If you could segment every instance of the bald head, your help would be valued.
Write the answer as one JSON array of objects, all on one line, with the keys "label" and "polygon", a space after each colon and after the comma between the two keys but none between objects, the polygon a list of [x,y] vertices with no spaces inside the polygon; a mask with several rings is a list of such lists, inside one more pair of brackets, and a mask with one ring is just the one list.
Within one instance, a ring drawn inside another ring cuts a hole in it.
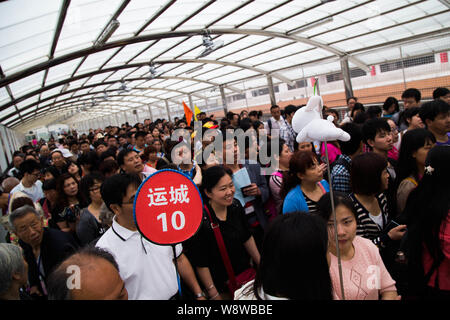
[{"label": "bald head", "polygon": [[3,181],[1,186],[4,192],[6,193],[10,193],[11,190],[20,183],[20,180],[14,177],[8,177]]},{"label": "bald head", "polygon": [[111,254],[102,249],[94,247],[86,247],[71,256],[61,263],[53,272],[48,279],[49,299],[54,300],[128,300],[128,294],[123,281],[120,276],[117,264]]}]

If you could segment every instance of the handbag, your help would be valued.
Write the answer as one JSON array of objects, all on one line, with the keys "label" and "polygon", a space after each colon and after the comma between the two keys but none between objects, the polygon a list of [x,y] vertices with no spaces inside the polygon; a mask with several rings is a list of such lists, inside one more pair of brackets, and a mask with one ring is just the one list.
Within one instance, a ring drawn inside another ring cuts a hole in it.
[{"label": "handbag", "polygon": [[234,296],[234,292],[240,288],[245,284],[255,278],[256,272],[255,268],[249,268],[245,270],[241,273],[236,276],[235,275],[228,255],[222,235],[219,228],[219,224],[213,222],[210,212],[206,205],[204,207],[208,215],[215,238],[218,245],[221,256],[226,270],[228,275],[228,279],[229,279],[226,283],[229,289],[231,296]]}]

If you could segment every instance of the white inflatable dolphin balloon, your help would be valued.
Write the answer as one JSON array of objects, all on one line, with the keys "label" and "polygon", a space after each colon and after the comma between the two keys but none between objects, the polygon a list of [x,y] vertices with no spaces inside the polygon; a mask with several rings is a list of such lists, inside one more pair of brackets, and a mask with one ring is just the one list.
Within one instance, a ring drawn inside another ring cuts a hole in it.
[{"label": "white inflatable dolphin balloon", "polygon": [[296,140],[299,143],[303,142],[324,141],[333,141],[337,140],[346,141],[350,141],[350,135],[341,129],[336,127],[332,122],[334,118],[330,115],[326,120],[322,119],[323,99],[319,96],[313,96],[308,101],[307,105],[299,109],[294,115],[292,122],[293,130],[298,133]]}]

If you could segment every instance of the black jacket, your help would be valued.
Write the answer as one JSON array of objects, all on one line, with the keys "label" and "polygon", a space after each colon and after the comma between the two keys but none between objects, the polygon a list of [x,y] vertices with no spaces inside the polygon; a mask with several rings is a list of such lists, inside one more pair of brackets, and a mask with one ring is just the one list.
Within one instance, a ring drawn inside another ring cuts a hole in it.
[{"label": "black jacket", "polygon": [[[49,275],[53,269],[55,267],[79,247],[73,238],[69,233],[64,232],[54,229],[44,228],[44,233],[40,248],[40,253],[44,271],[43,279],[45,284]],[[43,295],[44,293],[40,283],[37,262],[37,258],[35,257],[31,246],[19,239],[19,245],[23,248],[25,259],[28,264],[28,275],[30,286],[37,286]]]}]

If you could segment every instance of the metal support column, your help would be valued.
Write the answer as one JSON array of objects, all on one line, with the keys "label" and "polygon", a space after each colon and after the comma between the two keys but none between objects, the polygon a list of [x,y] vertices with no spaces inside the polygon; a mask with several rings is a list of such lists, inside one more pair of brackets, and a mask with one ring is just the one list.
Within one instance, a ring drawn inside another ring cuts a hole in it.
[{"label": "metal support column", "polygon": [[153,115],[151,109],[151,105],[148,105],[148,109],[150,118],[150,121],[153,122]]},{"label": "metal support column", "polygon": [[193,111],[194,113],[194,106],[193,102],[192,97],[193,96],[189,95],[188,94],[189,106],[192,112]]},{"label": "metal support column", "polygon": [[133,112],[134,113],[135,112],[136,123],[139,123],[140,121],[138,109],[134,109]]},{"label": "metal support column", "polygon": [[403,57],[402,48],[403,47],[399,46],[400,56],[402,68],[402,73],[404,88],[405,91],[407,88],[405,73],[404,66]]},{"label": "metal support column", "polygon": [[276,101],[272,78],[270,75],[267,75],[266,78],[267,78],[267,82],[269,91],[270,101],[271,105],[276,105]]},{"label": "metal support column", "polygon": [[228,112],[228,110],[226,98],[223,85],[220,85],[219,87],[221,95],[222,102],[225,116],[225,118]]},{"label": "metal support column", "polygon": [[169,104],[168,100],[165,100],[165,105],[166,111],[168,118],[169,123],[171,120],[170,112],[169,108]]},{"label": "metal support column", "polygon": [[344,84],[346,99],[347,99],[353,96],[353,92],[350,74],[350,70],[348,60],[348,56],[344,56],[340,58],[341,70],[343,77]]}]

